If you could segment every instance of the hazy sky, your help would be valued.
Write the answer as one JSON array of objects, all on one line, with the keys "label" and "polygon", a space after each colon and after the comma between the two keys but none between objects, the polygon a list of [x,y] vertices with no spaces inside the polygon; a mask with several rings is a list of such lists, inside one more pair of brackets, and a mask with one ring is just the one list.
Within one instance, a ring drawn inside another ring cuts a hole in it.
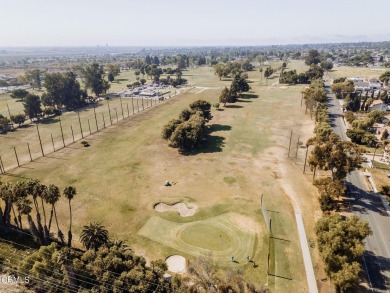
[{"label": "hazy sky", "polygon": [[359,41],[381,41],[390,40],[390,28],[389,24],[390,0],[328,0],[324,1],[312,0],[189,0],[11,0],[0,0],[0,47],[19,46],[94,46],[107,44],[111,46],[168,46],[181,45],[185,46],[232,45],[254,45]]}]

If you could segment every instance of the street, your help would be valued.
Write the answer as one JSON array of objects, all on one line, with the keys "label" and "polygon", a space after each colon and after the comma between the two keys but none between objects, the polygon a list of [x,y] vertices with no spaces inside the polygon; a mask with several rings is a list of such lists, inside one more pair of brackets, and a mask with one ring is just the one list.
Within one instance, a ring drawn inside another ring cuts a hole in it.
[{"label": "street", "polygon": [[[347,175],[347,184],[348,196],[352,212],[361,219],[368,222],[373,234],[366,238],[365,243],[365,248],[363,268],[367,274],[367,278],[372,292],[390,292],[390,219],[380,198],[380,195],[373,192],[367,191],[358,170]],[[330,99],[328,103],[328,109],[332,127],[334,132],[340,136],[342,140],[349,140],[346,134],[346,128],[339,102],[330,92],[329,95]]]}]

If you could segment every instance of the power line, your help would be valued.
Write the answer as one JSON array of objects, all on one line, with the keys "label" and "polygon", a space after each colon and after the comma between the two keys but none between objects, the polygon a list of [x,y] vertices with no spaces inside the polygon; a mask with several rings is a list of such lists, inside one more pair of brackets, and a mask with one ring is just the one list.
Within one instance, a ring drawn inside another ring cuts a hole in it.
[{"label": "power line", "polygon": [[[106,288],[107,289],[111,289],[109,288],[110,287],[113,289],[115,288],[120,289],[124,291],[129,290],[122,287],[109,284],[109,283],[98,281],[94,279],[90,278],[86,276],[75,273],[72,274],[78,276],[79,276],[93,281],[98,283],[91,283],[84,280],[80,279],[76,277],[71,277],[71,278],[76,280],[77,281],[92,285],[93,286],[102,286]],[[50,272],[55,273],[61,277],[64,275],[52,270],[44,268],[40,268],[48,272]],[[79,286],[75,285],[68,284],[68,286],[75,288],[76,292],[80,289]],[[146,289],[149,291],[155,292],[151,289]],[[54,264],[50,267],[53,269],[54,269]],[[62,281],[61,279],[55,278],[57,280]],[[108,285],[109,287],[103,285],[103,284],[107,284]],[[23,256],[28,256],[26,255],[20,254]],[[84,270],[79,270],[82,271]],[[83,271],[86,272],[88,271]]]},{"label": "power line", "polygon": [[[53,286],[57,286],[61,288],[65,291],[67,290],[65,289],[69,289],[71,293],[76,293],[79,291],[75,291],[60,284],[57,284],[47,280],[42,280],[44,279],[35,276],[31,276],[25,273],[19,271],[11,267],[5,265],[3,261],[0,260],[0,264],[2,264],[2,266],[11,270],[17,274],[20,274],[26,277],[30,278],[37,280],[39,280],[42,285],[43,283],[44,287],[46,283],[48,283]],[[42,275],[38,273],[37,273],[40,277]]]},{"label": "power line", "polygon": [[[142,279],[138,280],[130,277],[127,277],[132,280],[138,281],[142,280],[145,283],[150,284],[155,286],[160,287],[160,286],[164,288],[169,292],[172,290],[169,287]],[[30,249],[32,248],[9,240],[2,238],[0,238],[3,241],[18,245],[18,246]],[[119,277],[121,275],[120,274],[107,270],[102,270],[103,272],[107,272],[111,274],[115,275]],[[90,280],[95,281],[97,280],[75,273],[73,274],[81,277],[89,279]],[[17,229],[10,228],[10,229],[21,232],[32,237],[33,236],[23,231],[15,230]],[[45,254],[51,256],[51,254],[43,251],[41,252]],[[81,280],[83,282],[88,283],[92,285],[97,285],[99,284],[94,284]],[[87,273],[90,273],[87,271],[83,270],[79,270],[79,271]],[[67,257],[64,257],[64,259],[69,260],[71,260]],[[111,286],[115,286],[108,283],[105,283]],[[146,290],[154,292],[152,291],[154,290],[149,289]],[[124,288],[118,287],[122,290]]]}]

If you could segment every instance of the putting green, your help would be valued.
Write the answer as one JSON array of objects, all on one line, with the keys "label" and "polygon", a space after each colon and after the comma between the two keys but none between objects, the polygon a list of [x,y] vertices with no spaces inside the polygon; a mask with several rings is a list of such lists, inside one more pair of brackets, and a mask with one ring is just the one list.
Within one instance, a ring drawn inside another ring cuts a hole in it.
[{"label": "putting green", "polygon": [[[222,251],[228,249],[230,244],[232,241],[231,237],[222,229],[213,226],[209,226],[201,223],[197,223],[197,224],[186,227],[181,233],[181,239],[186,243],[195,246],[207,249],[211,249],[217,251]],[[203,240],[205,239],[209,240],[206,242]]]},{"label": "putting green", "polygon": [[[214,258],[221,262],[231,262],[230,257],[234,255],[236,260],[245,262],[247,256],[252,256],[254,248],[257,226],[260,226],[249,218],[243,216],[235,213],[227,213],[204,220],[196,221],[188,223],[178,223],[166,220],[159,217],[151,217],[138,232],[138,234],[154,241],[190,255],[196,256],[203,255],[211,252]],[[253,227],[249,229],[244,228],[248,223]]]}]

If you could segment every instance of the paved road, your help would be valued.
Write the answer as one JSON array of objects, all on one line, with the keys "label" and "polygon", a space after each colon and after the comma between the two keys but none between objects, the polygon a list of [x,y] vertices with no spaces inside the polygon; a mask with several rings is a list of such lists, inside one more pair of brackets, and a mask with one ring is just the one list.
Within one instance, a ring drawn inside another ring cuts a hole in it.
[{"label": "paved road", "polygon": [[[347,181],[348,195],[353,213],[363,220],[368,222],[373,232],[374,233],[365,240],[365,248],[364,261],[363,265],[368,277],[372,292],[390,292],[390,219],[384,207],[379,195],[372,192],[367,192],[358,171],[355,171],[347,176]],[[342,140],[348,140],[342,113],[339,102],[335,98],[333,94],[329,94],[332,98],[329,102],[329,112],[334,133],[339,134]]]}]

